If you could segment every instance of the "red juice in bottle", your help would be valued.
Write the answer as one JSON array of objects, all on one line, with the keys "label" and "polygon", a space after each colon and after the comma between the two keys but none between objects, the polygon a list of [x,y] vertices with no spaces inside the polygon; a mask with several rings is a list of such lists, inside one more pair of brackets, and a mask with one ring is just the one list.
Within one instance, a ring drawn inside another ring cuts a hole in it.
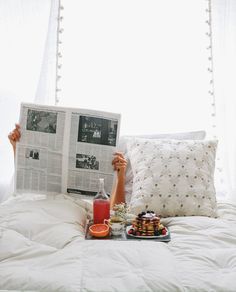
[{"label": "red juice in bottle", "polygon": [[104,220],[110,218],[110,204],[109,199],[105,191],[104,186],[104,179],[99,178],[99,190],[95,197],[94,196],[93,207],[93,218],[94,224],[104,223]]},{"label": "red juice in bottle", "polygon": [[103,223],[104,223],[104,219],[109,219],[110,217],[110,202],[107,200],[96,199],[95,201],[94,199],[93,210],[94,214],[93,218],[94,224]]}]

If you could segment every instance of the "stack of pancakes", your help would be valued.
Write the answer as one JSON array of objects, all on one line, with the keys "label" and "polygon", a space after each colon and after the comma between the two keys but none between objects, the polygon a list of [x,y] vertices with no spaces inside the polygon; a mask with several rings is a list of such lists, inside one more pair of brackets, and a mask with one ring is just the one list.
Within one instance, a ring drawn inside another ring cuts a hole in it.
[{"label": "stack of pancakes", "polygon": [[146,236],[150,236],[159,235],[159,231],[164,228],[163,227],[161,223],[160,225],[160,218],[152,211],[146,211],[148,212],[143,212],[139,214],[138,215],[135,220],[134,220],[132,225],[134,232],[135,235]]}]

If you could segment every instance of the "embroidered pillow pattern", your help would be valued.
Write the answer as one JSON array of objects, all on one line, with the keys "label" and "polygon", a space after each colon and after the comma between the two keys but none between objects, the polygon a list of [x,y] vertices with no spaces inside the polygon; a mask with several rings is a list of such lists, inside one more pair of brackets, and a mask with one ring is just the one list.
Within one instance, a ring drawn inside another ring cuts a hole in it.
[{"label": "embroidered pillow pattern", "polygon": [[195,140],[160,140],[133,138],[128,145],[128,153],[133,173],[133,190],[130,205],[131,211],[136,214],[145,210],[152,210],[163,217],[178,216],[194,216],[192,215],[216,217],[216,201],[214,183],[215,155],[217,146],[217,141]]}]

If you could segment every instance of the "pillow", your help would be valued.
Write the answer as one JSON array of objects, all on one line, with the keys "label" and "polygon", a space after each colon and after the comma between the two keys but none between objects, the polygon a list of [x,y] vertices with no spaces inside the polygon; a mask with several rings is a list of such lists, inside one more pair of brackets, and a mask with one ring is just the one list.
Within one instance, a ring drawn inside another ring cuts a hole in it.
[{"label": "pillow", "polygon": [[129,204],[132,192],[133,178],[133,174],[127,152],[127,143],[131,140],[136,137],[138,138],[159,139],[168,139],[189,140],[202,140],[206,137],[206,132],[204,131],[193,131],[191,132],[172,133],[158,134],[147,135],[129,136],[121,136],[119,142],[118,148],[117,150],[123,153],[128,161],[127,166],[126,173],[125,190],[126,202]]},{"label": "pillow", "polygon": [[194,215],[216,217],[216,201],[214,183],[215,155],[217,145],[217,141],[191,140],[161,140],[134,138],[128,144],[128,153],[134,175],[133,182],[133,190],[130,204],[131,212],[135,214],[145,210],[152,210],[163,217],[178,216],[189,216]]}]

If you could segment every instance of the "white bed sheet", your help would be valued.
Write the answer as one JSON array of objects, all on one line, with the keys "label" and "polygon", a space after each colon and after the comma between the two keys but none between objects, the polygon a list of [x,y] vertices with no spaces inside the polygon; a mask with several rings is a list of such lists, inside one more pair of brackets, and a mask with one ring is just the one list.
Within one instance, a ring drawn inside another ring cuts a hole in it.
[{"label": "white bed sheet", "polygon": [[150,241],[112,241],[104,240],[88,241],[84,240],[84,228],[87,206],[74,201],[62,195],[46,198],[31,195],[9,200],[0,206],[0,290],[35,291],[102,291],[136,292],[143,291],[220,291],[236,291],[236,205],[218,203],[218,219],[203,217],[182,217],[163,219],[163,223],[170,228],[172,238],[169,243],[162,243]]}]

